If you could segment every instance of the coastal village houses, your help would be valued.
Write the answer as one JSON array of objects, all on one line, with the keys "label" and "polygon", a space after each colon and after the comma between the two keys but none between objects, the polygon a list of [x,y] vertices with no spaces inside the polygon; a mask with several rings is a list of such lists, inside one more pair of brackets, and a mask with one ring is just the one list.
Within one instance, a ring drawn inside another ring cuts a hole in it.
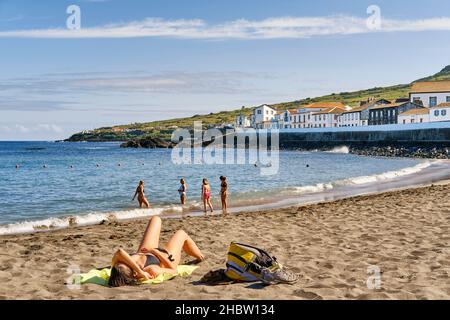
[{"label": "coastal village houses", "polygon": [[236,117],[235,123],[235,127],[238,128],[247,128],[251,127],[251,120],[247,117],[241,114]]},{"label": "coastal village houses", "polygon": [[241,128],[250,127],[257,129],[292,129],[360,127],[364,126],[404,124],[450,121],[450,81],[420,81],[413,84],[408,98],[400,98],[393,101],[370,98],[364,101],[360,102],[358,106],[351,107],[339,102],[317,102],[298,106],[296,109],[278,110],[267,105],[262,105],[255,108],[250,119],[242,115],[236,117],[235,127]]},{"label": "coastal village houses", "polygon": [[423,108],[423,106],[409,101],[405,102],[397,102],[387,104],[383,104],[376,106],[369,110],[369,125],[377,125],[398,124],[398,114],[402,113],[411,109],[419,108]]},{"label": "coastal village houses", "polygon": [[252,116],[251,123],[252,121],[252,127],[256,128],[257,129],[268,129],[272,127],[273,120],[275,117],[277,113],[277,111],[267,105],[261,105],[263,106],[256,107]]},{"label": "coastal village houses", "polygon": [[429,109],[427,108],[421,107],[423,108],[417,108],[408,110],[398,115],[398,124],[403,124],[420,123],[429,122],[430,118]]},{"label": "coastal village houses", "polygon": [[344,111],[350,109],[350,107],[346,106],[340,102],[316,102],[318,103],[313,103],[299,107],[299,109],[295,110],[289,110],[290,113],[289,118],[289,128],[297,128],[332,127],[337,123],[337,116]]},{"label": "coastal village houses", "polygon": [[442,103],[450,103],[450,81],[423,81],[419,82],[415,82],[412,86],[409,96],[411,102],[420,103],[427,108],[431,108],[436,106]]},{"label": "coastal village houses", "polygon": [[390,101],[384,99],[380,99],[376,100],[374,98],[370,98],[365,101],[361,101],[359,106],[353,108],[349,110],[343,112],[338,119],[338,126],[341,127],[367,126],[369,123],[369,110],[377,106],[390,103]]},{"label": "coastal village houses", "polygon": [[430,121],[435,122],[446,121],[450,121],[450,103],[442,103],[438,105],[430,108]]}]

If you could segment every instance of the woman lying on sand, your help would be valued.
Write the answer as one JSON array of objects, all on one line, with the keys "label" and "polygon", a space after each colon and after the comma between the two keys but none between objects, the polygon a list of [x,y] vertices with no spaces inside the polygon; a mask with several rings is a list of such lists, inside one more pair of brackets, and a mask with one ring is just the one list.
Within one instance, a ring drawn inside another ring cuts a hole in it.
[{"label": "woman lying on sand", "polygon": [[109,281],[109,285],[114,287],[138,284],[138,280],[147,280],[152,279],[163,273],[177,274],[177,265],[180,263],[182,251],[195,258],[199,262],[203,261],[204,257],[194,241],[182,230],[177,231],[163,248],[159,248],[159,240],[161,228],[161,217],[154,216],[150,219],[137,253],[129,254],[122,249],[117,250],[112,259],[112,264],[111,275]]},{"label": "woman lying on sand", "polygon": [[142,208],[143,208],[144,204],[148,209],[150,206],[150,205],[147,199],[146,200],[144,189],[145,185],[143,180],[142,179],[139,183],[138,187],[136,189],[134,196],[132,200],[133,202],[135,199],[137,195],[138,197],[139,207]]}]

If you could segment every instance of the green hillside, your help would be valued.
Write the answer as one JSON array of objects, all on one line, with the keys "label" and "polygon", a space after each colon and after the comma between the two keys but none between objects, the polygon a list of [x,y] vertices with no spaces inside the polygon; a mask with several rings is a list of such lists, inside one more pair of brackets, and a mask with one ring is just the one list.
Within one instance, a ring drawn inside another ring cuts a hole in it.
[{"label": "green hillside", "polygon": [[[69,141],[120,141],[129,140],[138,137],[142,138],[148,136],[157,137],[169,140],[174,129],[179,128],[191,128],[194,121],[202,121],[204,126],[233,123],[236,116],[242,112],[244,115],[250,115],[252,111],[253,107],[246,107],[232,111],[225,111],[203,115],[195,115],[191,117],[171,119],[144,123],[137,123],[96,129],[88,132],[78,133],[66,140]],[[366,100],[371,97],[378,98],[384,98],[388,100],[404,97],[407,97],[412,84],[406,84],[384,87],[377,87],[359,91],[335,93],[319,97],[302,99],[296,101],[286,102],[270,105],[278,110],[282,110],[294,108],[310,103],[315,102],[335,101],[354,106],[359,105],[360,101]],[[450,64],[437,73],[431,76],[416,80],[417,81],[427,81],[450,80]]]}]

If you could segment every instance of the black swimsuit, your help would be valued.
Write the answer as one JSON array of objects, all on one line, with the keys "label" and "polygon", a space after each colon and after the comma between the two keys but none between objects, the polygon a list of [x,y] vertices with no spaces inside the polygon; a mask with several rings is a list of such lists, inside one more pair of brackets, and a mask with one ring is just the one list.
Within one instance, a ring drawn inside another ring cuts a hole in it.
[{"label": "black swimsuit", "polygon": [[160,260],[156,257],[155,256],[148,254],[150,255],[146,255],[146,261],[144,265],[144,269],[145,268],[150,265],[160,265]]},{"label": "black swimsuit", "polygon": [[[150,265],[160,265],[161,262],[160,261],[157,257],[151,254],[138,253],[130,254],[132,255],[139,254],[143,254],[146,256],[146,260],[144,265],[144,269],[145,268]],[[168,256],[169,261],[173,262],[174,260],[172,255],[166,250],[162,248],[157,248],[158,251],[162,252],[167,254]]]}]

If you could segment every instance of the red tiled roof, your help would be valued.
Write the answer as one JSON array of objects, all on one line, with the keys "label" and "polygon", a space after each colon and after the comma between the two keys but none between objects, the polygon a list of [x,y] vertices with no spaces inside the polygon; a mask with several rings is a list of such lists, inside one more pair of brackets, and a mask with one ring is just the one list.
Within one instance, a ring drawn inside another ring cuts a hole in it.
[{"label": "red tiled roof", "polygon": [[410,93],[423,93],[444,92],[450,92],[450,81],[446,80],[444,81],[435,81],[419,82],[415,82],[412,86]]}]

